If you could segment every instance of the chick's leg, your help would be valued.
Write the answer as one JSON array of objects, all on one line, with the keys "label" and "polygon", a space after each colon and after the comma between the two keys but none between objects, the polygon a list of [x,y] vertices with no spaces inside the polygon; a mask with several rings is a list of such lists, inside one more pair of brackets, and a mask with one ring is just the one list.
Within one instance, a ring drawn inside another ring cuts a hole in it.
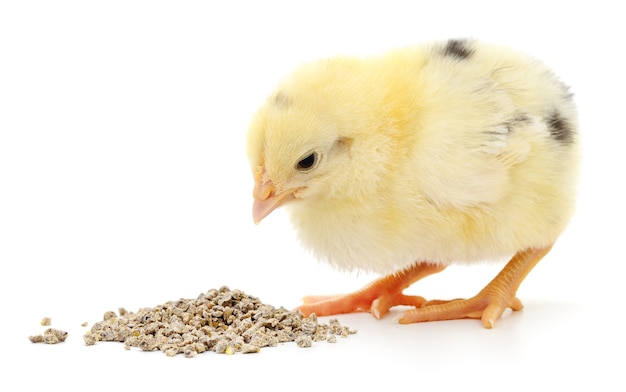
[{"label": "chick's leg", "polygon": [[326,296],[308,296],[302,299],[304,304],[297,308],[307,316],[314,312],[317,316],[323,316],[364,311],[369,311],[377,318],[382,318],[392,306],[405,305],[419,307],[425,302],[424,298],[416,296],[409,296],[402,294],[403,290],[422,278],[441,271],[446,267],[427,263],[417,263],[411,267],[398,273],[384,277],[375,281],[355,293]]},{"label": "chick's leg", "polygon": [[399,322],[404,324],[427,321],[445,320],[467,318],[480,318],[485,328],[492,328],[497,320],[508,307],[515,311],[523,309],[521,301],[516,297],[516,291],[523,280],[532,269],[550,250],[551,246],[545,248],[535,249],[529,249],[517,253],[494,279],[482,290],[475,296],[469,299],[464,299],[448,301],[431,301],[424,303],[422,308],[406,311]]}]

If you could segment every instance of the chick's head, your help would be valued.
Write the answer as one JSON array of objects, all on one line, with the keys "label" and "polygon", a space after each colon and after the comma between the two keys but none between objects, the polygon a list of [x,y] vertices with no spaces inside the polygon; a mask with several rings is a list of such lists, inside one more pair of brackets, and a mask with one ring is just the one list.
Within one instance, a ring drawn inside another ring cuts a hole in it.
[{"label": "chick's head", "polygon": [[278,92],[267,100],[253,119],[248,133],[247,150],[255,182],[254,192],[253,218],[256,224],[278,207],[288,202],[303,202],[322,199],[336,193],[342,182],[341,177],[347,175],[345,169],[350,154],[351,138],[341,127],[328,116],[324,116],[324,109],[313,105],[298,105],[291,97]]}]

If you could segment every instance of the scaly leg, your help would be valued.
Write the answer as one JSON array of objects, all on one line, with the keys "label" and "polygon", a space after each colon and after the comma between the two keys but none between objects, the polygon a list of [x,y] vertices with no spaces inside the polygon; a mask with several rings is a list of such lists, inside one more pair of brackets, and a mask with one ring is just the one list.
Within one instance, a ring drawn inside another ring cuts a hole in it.
[{"label": "scaly leg", "polygon": [[405,305],[419,307],[426,301],[423,297],[403,295],[402,291],[423,277],[442,271],[446,267],[427,263],[417,263],[411,267],[398,273],[384,277],[373,282],[357,292],[348,294],[325,296],[308,296],[303,299],[303,305],[297,308],[306,316],[314,313],[318,316],[349,313],[361,311],[369,311],[378,319],[382,318],[392,306]]},{"label": "scaly leg", "polygon": [[526,276],[532,269],[550,250],[552,246],[539,249],[529,249],[517,253],[494,279],[482,290],[475,296],[469,299],[464,299],[448,301],[435,301],[425,302],[421,308],[406,311],[399,321],[404,324],[428,321],[470,318],[480,318],[485,328],[492,328],[497,320],[508,307],[515,311],[521,310],[523,306],[521,302],[516,296],[516,291]]}]

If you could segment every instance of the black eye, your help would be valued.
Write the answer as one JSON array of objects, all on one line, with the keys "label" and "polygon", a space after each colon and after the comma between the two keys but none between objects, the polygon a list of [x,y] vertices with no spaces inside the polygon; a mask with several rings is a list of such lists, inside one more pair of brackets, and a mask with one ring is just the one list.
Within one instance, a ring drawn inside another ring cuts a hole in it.
[{"label": "black eye", "polygon": [[303,158],[297,163],[296,168],[299,170],[307,170],[312,168],[316,164],[317,160],[317,154],[313,152]]}]

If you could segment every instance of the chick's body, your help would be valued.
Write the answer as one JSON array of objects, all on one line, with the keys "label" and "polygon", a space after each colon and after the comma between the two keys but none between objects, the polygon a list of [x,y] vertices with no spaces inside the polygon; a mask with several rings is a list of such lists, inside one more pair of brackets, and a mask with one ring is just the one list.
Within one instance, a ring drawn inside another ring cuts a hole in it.
[{"label": "chick's body", "polygon": [[453,263],[468,263],[509,257],[529,249],[549,249],[565,228],[574,209],[578,168],[577,119],[570,92],[548,68],[530,57],[505,48],[468,40],[453,40],[389,52],[376,58],[333,58],[304,65],[286,78],[253,119],[248,138],[248,151],[255,177],[255,220],[259,220],[284,202],[290,210],[292,220],[302,242],[321,258],[341,268],[366,270],[386,274],[400,273],[420,264],[443,266]]}]

